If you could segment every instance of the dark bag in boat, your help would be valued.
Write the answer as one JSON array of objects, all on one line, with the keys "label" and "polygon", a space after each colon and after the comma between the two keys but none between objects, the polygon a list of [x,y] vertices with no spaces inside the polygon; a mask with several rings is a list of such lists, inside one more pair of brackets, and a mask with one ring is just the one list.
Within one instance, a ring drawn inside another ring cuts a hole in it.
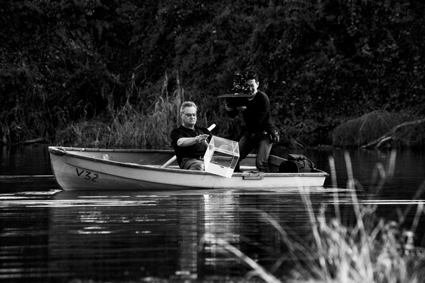
[{"label": "dark bag in boat", "polygon": [[282,162],[279,167],[279,172],[284,173],[299,173],[310,172],[314,171],[314,164],[313,162],[303,155],[299,154],[288,154],[288,159]]}]

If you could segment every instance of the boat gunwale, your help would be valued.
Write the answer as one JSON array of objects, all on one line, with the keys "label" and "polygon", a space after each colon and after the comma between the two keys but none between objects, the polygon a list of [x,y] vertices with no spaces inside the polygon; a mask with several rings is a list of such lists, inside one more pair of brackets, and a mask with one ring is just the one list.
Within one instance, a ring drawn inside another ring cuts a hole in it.
[{"label": "boat gunwale", "polygon": [[56,149],[57,151],[66,152],[70,151],[81,152],[116,152],[121,153],[119,152],[125,153],[127,152],[132,153],[136,152],[144,153],[142,152],[153,153],[173,153],[175,152],[171,149],[166,150],[164,149],[132,149],[134,148],[128,149],[116,149],[96,148],[87,148],[73,147],[53,146],[48,146],[49,152],[51,148],[52,149]]}]

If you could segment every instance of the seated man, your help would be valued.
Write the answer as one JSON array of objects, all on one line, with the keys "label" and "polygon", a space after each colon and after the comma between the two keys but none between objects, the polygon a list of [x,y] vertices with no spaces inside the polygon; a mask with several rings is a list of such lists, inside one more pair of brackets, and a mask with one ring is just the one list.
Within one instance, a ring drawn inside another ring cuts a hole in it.
[{"label": "seated man", "polygon": [[171,139],[171,143],[175,151],[180,168],[191,170],[204,170],[204,166],[203,157],[208,146],[208,140],[212,137],[211,133],[208,129],[199,127],[196,126],[197,118],[197,108],[196,104],[190,101],[187,101],[182,103],[180,110],[182,125],[177,128],[173,129],[170,135]]}]

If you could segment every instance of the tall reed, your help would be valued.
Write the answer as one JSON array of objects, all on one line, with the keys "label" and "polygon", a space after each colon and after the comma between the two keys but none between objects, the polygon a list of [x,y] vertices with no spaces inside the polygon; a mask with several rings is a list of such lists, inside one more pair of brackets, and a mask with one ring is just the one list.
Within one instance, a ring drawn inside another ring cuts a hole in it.
[{"label": "tall reed", "polygon": [[[279,232],[282,241],[288,249],[269,271],[257,264],[253,264],[251,259],[225,241],[210,234],[206,235],[204,240],[222,247],[223,251],[228,251],[243,261],[253,269],[253,273],[266,282],[282,282],[272,274],[282,268],[281,264],[287,259],[293,262],[294,266],[289,273],[291,278],[285,278],[283,282],[348,282],[352,283],[365,282],[422,282],[425,277],[425,255],[420,247],[415,247],[413,240],[420,216],[424,213],[423,202],[418,202],[416,213],[412,226],[408,229],[402,229],[407,212],[400,217],[399,222],[386,220],[376,215],[376,204],[360,201],[357,197],[356,191],[361,185],[355,180],[351,166],[350,155],[346,152],[345,157],[348,176],[347,188],[350,194],[354,218],[353,224],[343,224],[339,203],[338,189],[333,191],[334,209],[331,217],[326,206],[322,206],[318,212],[314,210],[310,196],[309,188],[300,188],[300,193],[303,200],[310,224],[312,233],[311,241],[301,240],[287,227],[279,223],[271,216],[263,211],[258,214]],[[397,152],[393,151],[386,167],[381,164],[376,165],[374,178],[379,178],[377,193],[381,190],[384,182],[393,176]],[[330,163],[333,186],[336,188],[335,164],[332,157]],[[425,189],[425,183],[421,187],[416,197]]]}]

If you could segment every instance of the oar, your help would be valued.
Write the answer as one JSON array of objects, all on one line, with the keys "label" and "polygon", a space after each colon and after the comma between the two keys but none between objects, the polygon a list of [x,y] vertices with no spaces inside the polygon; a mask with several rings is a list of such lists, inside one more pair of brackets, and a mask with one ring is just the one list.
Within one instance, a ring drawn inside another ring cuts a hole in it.
[{"label": "oar", "polygon": [[[163,168],[169,165],[176,160],[176,159],[177,158],[175,154],[174,156],[161,166],[161,168]],[[210,131],[213,130],[216,126],[216,124],[214,124],[210,125],[207,129]]]}]

